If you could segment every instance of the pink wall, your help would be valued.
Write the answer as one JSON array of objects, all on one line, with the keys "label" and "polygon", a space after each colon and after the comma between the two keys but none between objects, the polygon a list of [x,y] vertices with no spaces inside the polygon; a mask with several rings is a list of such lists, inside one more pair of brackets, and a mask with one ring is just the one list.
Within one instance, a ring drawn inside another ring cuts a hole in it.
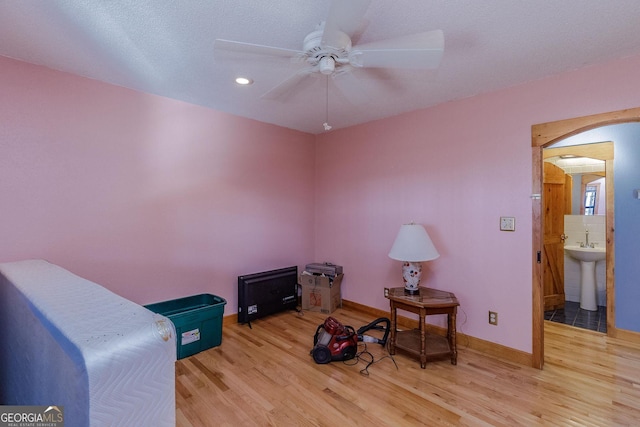
[{"label": "pink wall", "polygon": [[[531,351],[531,124],[639,106],[640,86],[636,84],[639,57],[569,73],[504,90],[315,137],[172,100],[139,93],[0,57],[0,215],[0,262],[29,258],[45,258],[137,302],[146,303],[202,292],[216,293],[228,299],[226,314],[236,312],[236,275],[314,261],[332,261],[344,265],[343,298],[387,310],[382,288],[399,285],[399,263],[386,257],[401,223],[413,221],[426,225],[442,257],[425,265],[426,285],[455,292],[462,304],[457,328],[466,334],[526,351]],[[516,232],[499,232],[499,216],[516,216]],[[499,326],[487,324],[487,311],[499,312]]]},{"label": "pink wall", "polygon": [[294,265],[303,266],[313,258],[314,136],[155,96],[148,95],[0,57],[0,216],[0,262],[41,257],[94,281],[131,300],[142,304],[200,293],[213,293],[227,299],[226,314],[235,313],[237,306],[237,275]]},{"label": "pink wall", "polygon": [[[321,135],[316,148],[316,259],[344,265],[343,298],[386,310],[389,302],[383,297],[383,287],[401,286],[400,264],[387,256],[400,225],[412,221],[425,225],[441,255],[439,259],[424,264],[426,285],[455,292],[461,303],[457,328],[466,334],[527,352],[531,351],[532,270],[531,129],[532,124],[640,106],[640,87],[637,83],[640,56],[602,66],[592,67],[492,93],[445,104],[432,108]],[[500,232],[499,216],[516,217],[516,232]],[[499,326],[488,325],[488,310],[499,312]],[[434,323],[444,325],[444,318],[435,318]]]}]

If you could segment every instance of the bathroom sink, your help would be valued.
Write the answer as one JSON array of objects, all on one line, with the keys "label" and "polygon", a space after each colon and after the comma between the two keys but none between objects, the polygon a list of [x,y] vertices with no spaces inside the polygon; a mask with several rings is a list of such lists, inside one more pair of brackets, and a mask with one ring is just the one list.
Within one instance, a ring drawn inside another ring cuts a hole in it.
[{"label": "bathroom sink", "polygon": [[595,268],[597,261],[605,260],[606,256],[606,249],[603,247],[594,247],[567,246],[563,248],[569,256],[579,261],[581,273],[580,294],[580,308],[592,311],[597,311],[597,286]]},{"label": "bathroom sink", "polygon": [[589,247],[567,246],[563,248],[571,257],[579,261],[586,262],[593,262],[603,260],[606,258],[606,249],[602,247],[591,248]]}]

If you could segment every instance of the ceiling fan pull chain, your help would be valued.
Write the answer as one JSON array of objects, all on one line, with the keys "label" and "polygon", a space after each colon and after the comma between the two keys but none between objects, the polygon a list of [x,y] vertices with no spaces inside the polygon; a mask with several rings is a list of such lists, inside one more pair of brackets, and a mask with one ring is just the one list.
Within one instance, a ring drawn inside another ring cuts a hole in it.
[{"label": "ceiling fan pull chain", "polygon": [[325,123],[323,123],[324,130],[327,131],[331,130],[332,127],[329,124],[329,104],[329,75],[326,75],[326,119]]}]

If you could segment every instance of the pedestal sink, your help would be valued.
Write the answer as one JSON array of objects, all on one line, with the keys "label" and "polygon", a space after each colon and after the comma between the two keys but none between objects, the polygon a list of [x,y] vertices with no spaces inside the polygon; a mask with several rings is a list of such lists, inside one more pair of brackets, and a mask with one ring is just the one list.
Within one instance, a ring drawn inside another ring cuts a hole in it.
[{"label": "pedestal sink", "polygon": [[581,268],[580,301],[580,307],[586,310],[597,311],[597,292],[595,268],[596,262],[606,259],[606,252],[605,248],[597,247],[593,248],[589,247],[567,246],[564,249],[569,256],[579,261]]}]

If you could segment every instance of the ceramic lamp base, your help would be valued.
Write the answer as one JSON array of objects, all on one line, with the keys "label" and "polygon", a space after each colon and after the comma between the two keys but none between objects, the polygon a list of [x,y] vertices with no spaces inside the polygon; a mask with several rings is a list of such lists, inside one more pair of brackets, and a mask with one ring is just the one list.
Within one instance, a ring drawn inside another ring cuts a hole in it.
[{"label": "ceramic lamp base", "polygon": [[412,295],[418,294],[419,290],[419,286],[422,273],[421,263],[417,262],[404,262],[402,268],[403,278],[405,286],[405,293]]}]

